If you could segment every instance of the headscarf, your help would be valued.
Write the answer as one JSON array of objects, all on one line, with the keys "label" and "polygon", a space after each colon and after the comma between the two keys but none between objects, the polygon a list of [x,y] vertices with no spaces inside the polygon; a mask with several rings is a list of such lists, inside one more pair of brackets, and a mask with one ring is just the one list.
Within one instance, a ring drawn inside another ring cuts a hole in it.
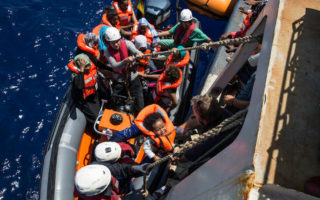
[{"label": "headscarf", "polygon": [[147,25],[153,36],[153,43],[152,41],[153,46],[157,45],[157,44],[160,40],[160,39],[157,32],[150,24],[147,20],[146,18],[142,18],[140,19],[139,20],[139,26],[142,25]]},{"label": "headscarf", "polygon": [[147,48],[147,38],[143,35],[137,35],[139,36],[135,37],[134,42],[135,46],[138,50],[143,47],[146,48]]},{"label": "headscarf", "polygon": [[[184,58],[184,56],[188,53],[185,51],[180,51],[180,57],[183,58]],[[185,48],[181,45],[176,48],[178,49],[183,49]]]},{"label": "headscarf", "polygon": [[77,54],[79,55],[75,56],[74,60],[74,64],[78,67],[81,67],[77,65],[77,61],[81,58],[85,60],[86,61],[86,65],[90,65],[91,64],[90,61],[89,57],[85,54],[84,53],[80,53],[82,54]]},{"label": "headscarf", "polygon": [[110,27],[106,25],[104,26],[102,26],[99,32],[99,50],[103,50],[103,51],[107,49],[107,44],[105,42],[104,36],[106,32],[106,30]]},{"label": "headscarf", "polygon": [[98,35],[97,37],[94,33],[90,32],[86,34],[84,38],[84,40],[87,46],[91,48],[92,48],[96,45],[98,44],[98,39],[99,41]]}]

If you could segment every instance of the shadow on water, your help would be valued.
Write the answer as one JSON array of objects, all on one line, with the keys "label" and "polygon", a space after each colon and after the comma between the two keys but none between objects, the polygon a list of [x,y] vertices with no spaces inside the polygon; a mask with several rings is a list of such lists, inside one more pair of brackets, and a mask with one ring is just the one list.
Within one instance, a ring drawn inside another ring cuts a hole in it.
[{"label": "shadow on water", "polygon": [[[320,95],[319,91],[320,87],[320,63],[319,59],[320,53],[320,11],[307,8],[304,16],[292,24],[292,29],[293,33],[291,38],[281,90],[281,94],[279,103],[271,146],[268,150],[269,158],[266,168],[266,173],[264,179],[264,183],[271,182],[267,180],[270,175],[274,174],[274,184],[278,184],[284,187],[303,191],[303,186],[307,179],[313,176],[320,176],[320,136],[319,132],[320,128]],[[274,162],[276,162],[275,168],[272,167]]]}]

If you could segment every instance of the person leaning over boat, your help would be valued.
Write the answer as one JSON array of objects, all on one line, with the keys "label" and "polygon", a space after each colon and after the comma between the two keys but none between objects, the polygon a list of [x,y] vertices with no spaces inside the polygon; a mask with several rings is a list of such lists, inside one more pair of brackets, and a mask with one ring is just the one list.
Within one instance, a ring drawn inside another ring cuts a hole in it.
[{"label": "person leaning over boat", "polygon": [[179,18],[180,22],[178,23],[168,31],[164,31],[159,33],[158,34],[159,37],[173,35],[173,39],[161,39],[159,43],[161,47],[161,49],[165,50],[173,48],[178,46],[181,45],[185,47],[189,47],[193,46],[193,43],[196,42],[202,43],[205,42],[209,42],[212,40],[198,28],[197,28],[195,23],[194,25],[192,13],[189,9],[183,9],[180,14]]},{"label": "person leaning over boat", "polygon": [[152,79],[157,80],[155,87],[152,91],[152,98],[154,103],[156,103],[166,110],[167,114],[168,113],[174,108],[175,108],[178,103],[178,101],[176,95],[176,91],[178,86],[180,86],[183,77],[182,72],[179,68],[174,66],[170,66],[164,71],[160,74],[140,74],[142,73],[138,74],[145,79]]},{"label": "person leaning over boat", "polygon": [[122,180],[129,180],[130,178],[140,176],[146,173],[145,169],[147,164],[138,165],[124,164],[116,163],[112,164],[104,162],[93,162],[92,164],[85,166],[81,168],[76,172],[75,179],[75,187],[74,196],[80,198],[84,200],[117,200],[121,199],[117,194],[127,194],[130,190],[129,183],[126,181],[119,181]]},{"label": "person leaning over boat", "polygon": [[121,163],[134,164],[135,153],[131,145],[125,142],[121,142],[117,143],[118,142],[106,141],[108,142],[103,142],[98,144],[95,149],[94,152],[95,157],[97,161],[113,163]]},{"label": "person leaning over boat", "polygon": [[75,102],[76,106],[83,112],[86,118],[88,123],[92,124],[94,123],[99,112],[101,103],[100,99],[109,99],[109,94],[102,90],[102,87],[98,78],[97,68],[94,64],[89,58],[86,54],[79,54],[73,59],[72,64],[67,66],[76,74],[72,81],[72,98]]},{"label": "person leaning over boat", "polygon": [[[205,132],[215,127],[221,123],[225,119],[232,115],[225,109],[221,108],[219,104],[215,98],[210,95],[206,94],[202,96],[198,95],[193,97],[191,101],[192,109],[193,109],[193,113],[197,121],[199,121],[200,126],[197,128],[197,132],[200,134]],[[182,160],[194,161],[207,152],[213,147],[219,143],[227,134],[236,129],[240,129],[237,127],[231,130],[223,132],[217,136],[211,137],[200,144],[195,146],[184,153]],[[220,151],[232,142],[230,139],[220,146],[213,152],[209,153],[210,154],[206,155],[211,157]],[[197,127],[189,127],[189,129],[193,129]]]},{"label": "person leaning over boat", "polygon": [[253,73],[250,78],[247,82],[244,88],[235,96],[229,94],[224,96],[224,100],[225,104],[234,108],[236,109],[229,109],[235,112],[242,109],[246,108],[249,106],[252,92],[255,79],[255,73]]},{"label": "person leaning over boat", "polygon": [[137,22],[137,20],[135,14],[133,10],[132,4],[130,0],[114,0],[112,3],[113,6],[118,14],[120,22],[120,27],[121,25],[124,29],[128,29],[131,28],[133,24]]},{"label": "person leaning over boat", "polygon": [[[137,114],[144,106],[144,101],[142,87],[141,83],[138,77],[138,74],[136,70],[132,68],[134,57],[130,55],[138,56],[138,57],[143,55],[143,53],[136,49],[134,45],[131,41],[121,39],[120,33],[117,29],[113,27],[109,27],[106,31],[105,37],[104,37],[107,43],[107,47],[104,54],[109,64],[113,70],[113,92],[118,95],[123,95],[127,96],[127,92],[126,89],[128,89],[131,94],[135,99],[135,108]],[[126,87],[125,83],[128,83],[128,88]]]}]

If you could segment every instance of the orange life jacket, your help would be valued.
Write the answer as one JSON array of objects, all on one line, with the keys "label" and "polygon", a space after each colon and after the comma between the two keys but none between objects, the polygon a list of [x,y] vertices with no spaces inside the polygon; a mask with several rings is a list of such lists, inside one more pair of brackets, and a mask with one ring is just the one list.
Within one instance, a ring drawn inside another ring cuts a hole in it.
[{"label": "orange life jacket", "polygon": [[250,17],[251,18],[253,13],[251,13],[253,12],[249,13],[246,17],[243,22],[243,27],[241,29],[241,37],[244,37],[245,36],[247,31],[251,26],[252,25],[250,21]]},{"label": "orange life jacket", "polygon": [[117,26],[114,26],[108,21],[106,13],[104,13],[102,17],[102,20],[103,24],[104,24],[110,27],[114,27],[118,29],[120,32],[120,24],[119,20],[117,24],[115,25]]},{"label": "orange life jacket", "polygon": [[[136,36],[141,35],[139,31],[139,22],[138,22],[134,24],[131,35],[131,40],[133,41]],[[147,27],[146,33],[143,35],[146,37],[147,41],[147,43],[151,44],[153,40],[153,36],[150,29],[148,28]],[[152,24],[151,26],[154,28],[154,27]]]},{"label": "orange life jacket", "polygon": [[106,25],[104,24],[101,24],[97,25],[97,26],[93,28],[92,32],[99,37],[99,33],[101,28]]},{"label": "orange life jacket", "polygon": [[[191,35],[196,27],[197,26],[193,23],[194,24],[190,25],[186,31],[184,31],[181,24],[178,25],[180,26],[178,26],[176,31],[174,35],[174,43],[177,45],[181,45],[185,47],[189,46],[188,45],[188,42]],[[182,39],[180,36],[181,34],[185,34],[182,37]]]},{"label": "orange life jacket", "polygon": [[124,26],[128,25],[131,20],[133,13],[132,4],[130,0],[128,2],[128,7],[126,11],[124,12],[121,10],[119,6],[117,1],[113,1],[112,4],[117,12],[119,17],[120,25],[120,26]]},{"label": "orange life jacket", "polygon": [[100,55],[100,53],[98,49],[96,48],[92,48],[86,45],[85,41],[84,40],[85,34],[81,34],[83,33],[79,34],[78,38],[77,39],[77,44],[80,49],[84,51],[88,52],[94,56],[95,58],[99,59]]},{"label": "orange life jacket", "polygon": [[159,78],[155,87],[152,92],[152,95],[154,102],[158,102],[161,98],[161,97],[165,91],[166,90],[174,88],[176,88],[181,84],[182,80],[182,72],[179,68],[180,75],[180,79],[173,83],[167,82],[166,81],[165,71],[163,71]]},{"label": "orange life jacket", "polygon": [[[83,98],[85,99],[92,94],[93,94],[97,91],[98,87],[97,78],[97,68],[90,60],[91,66],[89,73],[86,74],[85,72],[84,77],[84,89],[82,90],[83,94]],[[68,67],[69,69],[77,74],[81,71],[80,70],[75,64],[73,60],[70,63],[69,61]]]},{"label": "orange life jacket", "polygon": [[[175,128],[172,122],[163,108],[156,104],[151,104],[140,111],[137,117],[134,121],[136,125],[139,129],[142,132],[147,136],[149,136],[155,143],[158,148],[160,148],[165,151],[169,152],[173,150],[174,141],[176,133]],[[146,117],[150,114],[154,113],[157,112],[161,114],[165,122],[166,130],[166,135],[162,136],[158,136],[153,132],[148,130],[144,127],[143,123]],[[141,162],[145,156],[145,154],[142,147],[141,147],[138,155],[136,161],[137,163],[141,163]]]},{"label": "orange life jacket", "polygon": [[169,66],[170,64],[174,64],[174,66],[182,68],[188,64],[190,59],[190,55],[189,51],[186,51],[186,55],[177,63],[176,64],[173,60],[172,62],[173,53],[171,53],[167,59],[166,64],[166,66]]},{"label": "orange life jacket", "polygon": [[[145,73],[145,67],[148,63],[149,59],[149,57],[147,57],[143,59],[138,59],[139,63],[137,69],[137,71],[143,74]],[[146,51],[142,53],[146,54],[150,54],[151,52],[151,50],[146,50]]]}]

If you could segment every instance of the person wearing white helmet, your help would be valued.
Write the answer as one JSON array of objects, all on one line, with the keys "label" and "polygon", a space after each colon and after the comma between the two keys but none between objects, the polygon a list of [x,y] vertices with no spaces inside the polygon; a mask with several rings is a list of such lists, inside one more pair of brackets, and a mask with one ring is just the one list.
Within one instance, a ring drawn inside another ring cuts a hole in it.
[{"label": "person wearing white helmet", "polygon": [[[110,66],[113,70],[113,92],[118,95],[126,96],[128,94],[125,85],[126,80],[129,84],[129,90],[131,94],[135,100],[135,107],[137,113],[144,107],[144,105],[142,86],[138,77],[138,74],[134,69],[127,67],[134,63],[134,56],[138,56],[138,57],[144,54],[138,50],[131,41],[121,39],[121,35],[117,29],[113,27],[109,27],[106,31],[104,39],[105,39],[107,44],[107,49],[103,52]],[[128,73],[128,76],[125,75]]]},{"label": "person wearing white helmet", "polygon": [[[89,165],[83,167],[79,169],[76,173],[74,181],[76,190],[75,191],[74,196],[86,200],[99,200],[103,199],[108,200],[118,200],[119,198],[116,194],[124,194],[130,192],[129,184],[122,180],[126,180],[130,181],[131,178],[143,175],[146,171],[145,169],[147,164],[138,165],[120,164],[119,163],[111,164],[100,162],[96,162]],[[122,182],[118,182],[119,179]]]},{"label": "person wearing white helmet", "polygon": [[199,29],[198,29],[194,23],[192,13],[189,9],[183,9],[180,14],[179,19],[180,22],[178,23],[168,31],[165,31],[158,34],[159,37],[173,35],[173,39],[164,39],[160,40],[159,44],[161,45],[161,49],[165,49],[163,50],[174,48],[180,45],[185,46],[183,47],[188,47],[192,46],[194,42],[198,42],[201,43],[206,42],[210,42],[211,40],[210,38]]},{"label": "person wearing white helmet", "polygon": [[132,148],[128,143],[124,142],[116,143],[118,142],[106,141],[108,142],[103,142],[97,145],[94,152],[97,161],[113,163],[117,162],[120,163],[134,164],[134,160],[135,154]]}]

